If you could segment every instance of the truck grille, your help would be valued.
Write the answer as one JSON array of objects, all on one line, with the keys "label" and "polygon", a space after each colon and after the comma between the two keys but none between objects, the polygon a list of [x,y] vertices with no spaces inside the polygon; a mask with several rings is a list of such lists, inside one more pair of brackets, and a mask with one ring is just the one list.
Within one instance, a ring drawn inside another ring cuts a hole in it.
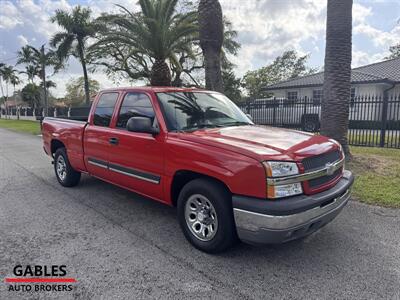
[{"label": "truck grille", "polygon": [[314,189],[320,187],[320,186],[325,184],[338,177],[342,172],[342,168],[341,168],[334,172],[334,174],[330,175],[321,177],[314,179],[308,181],[309,185],[310,188]]},{"label": "truck grille", "polygon": [[328,163],[332,163],[337,161],[341,159],[340,152],[338,151],[334,151],[332,152],[324,153],[319,155],[303,159],[302,163],[304,168],[305,172],[313,171],[314,170],[323,168]]},{"label": "truck grille", "polygon": [[[341,159],[340,151],[336,150],[331,152],[321,154],[313,157],[305,158],[302,162],[305,172],[308,172],[323,168],[325,167],[327,163],[333,163]],[[339,168],[341,169],[336,170],[334,174],[320,177],[308,181],[308,185],[311,190],[319,188],[323,186],[338,177],[341,176],[343,168]]]}]

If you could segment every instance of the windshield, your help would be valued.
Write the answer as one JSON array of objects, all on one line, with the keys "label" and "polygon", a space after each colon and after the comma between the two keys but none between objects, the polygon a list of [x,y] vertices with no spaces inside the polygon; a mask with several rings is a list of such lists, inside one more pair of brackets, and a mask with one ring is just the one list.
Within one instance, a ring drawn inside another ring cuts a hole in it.
[{"label": "windshield", "polygon": [[170,92],[166,93],[156,93],[161,104],[169,131],[192,131],[202,128],[223,127],[227,126],[246,125],[253,124],[251,120],[230,100],[224,95],[217,93],[191,92]]}]

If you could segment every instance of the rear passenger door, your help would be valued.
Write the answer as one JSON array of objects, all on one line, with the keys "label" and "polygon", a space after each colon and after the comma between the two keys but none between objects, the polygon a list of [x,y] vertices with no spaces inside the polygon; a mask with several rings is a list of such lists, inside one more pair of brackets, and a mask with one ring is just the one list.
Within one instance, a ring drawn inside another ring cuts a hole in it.
[{"label": "rear passenger door", "polygon": [[110,131],[110,137],[115,139],[116,143],[112,145],[109,155],[109,168],[112,179],[116,184],[120,185],[144,195],[163,201],[163,191],[162,184],[164,169],[164,153],[163,148],[165,136],[161,133],[154,136],[148,133],[129,132],[126,127],[129,118],[136,116],[144,116],[150,118],[154,126],[158,126],[157,120],[153,106],[150,98],[147,94],[138,92],[128,92],[123,97],[118,115]]},{"label": "rear passenger door", "polygon": [[89,124],[86,128],[84,135],[84,142],[85,163],[89,173],[95,176],[106,180],[110,180],[110,175],[108,169],[109,152],[111,147],[110,132],[110,127],[112,118],[119,95],[119,92],[106,92],[101,94],[95,106],[93,115],[89,121]]}]

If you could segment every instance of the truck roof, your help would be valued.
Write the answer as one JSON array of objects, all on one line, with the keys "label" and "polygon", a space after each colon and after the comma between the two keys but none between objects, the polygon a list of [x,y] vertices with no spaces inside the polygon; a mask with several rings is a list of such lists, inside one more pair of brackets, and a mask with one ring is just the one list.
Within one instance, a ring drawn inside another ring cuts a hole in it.
[{"label": "truck roof", "polygon": [[[187,88],[175,87],[147,86],[141,86],[139,87],[119,87],[106,89],[100,90],[103,91],[137,91],[158,92],[208,92],[207,90],[196,88]],[[208,91],[211,92],[213,91]]]}]

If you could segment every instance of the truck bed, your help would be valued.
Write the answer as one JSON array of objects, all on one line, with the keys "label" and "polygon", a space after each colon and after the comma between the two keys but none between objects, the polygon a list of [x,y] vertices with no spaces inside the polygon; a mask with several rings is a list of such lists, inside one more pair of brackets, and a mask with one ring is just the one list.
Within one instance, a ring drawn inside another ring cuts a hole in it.
[{"label": "truck bed", "polygon": [[42,120],[42,132],[45,152],[49,154],[53,152],[52,149],[52,140],[55,139],[63,143],[67,150],[67,152],[71,165],[78,170],[85,171],[83,143],[83,138],[85,129],[88,123],[84,121],[73,120],[60,118],[47,117]]}]

